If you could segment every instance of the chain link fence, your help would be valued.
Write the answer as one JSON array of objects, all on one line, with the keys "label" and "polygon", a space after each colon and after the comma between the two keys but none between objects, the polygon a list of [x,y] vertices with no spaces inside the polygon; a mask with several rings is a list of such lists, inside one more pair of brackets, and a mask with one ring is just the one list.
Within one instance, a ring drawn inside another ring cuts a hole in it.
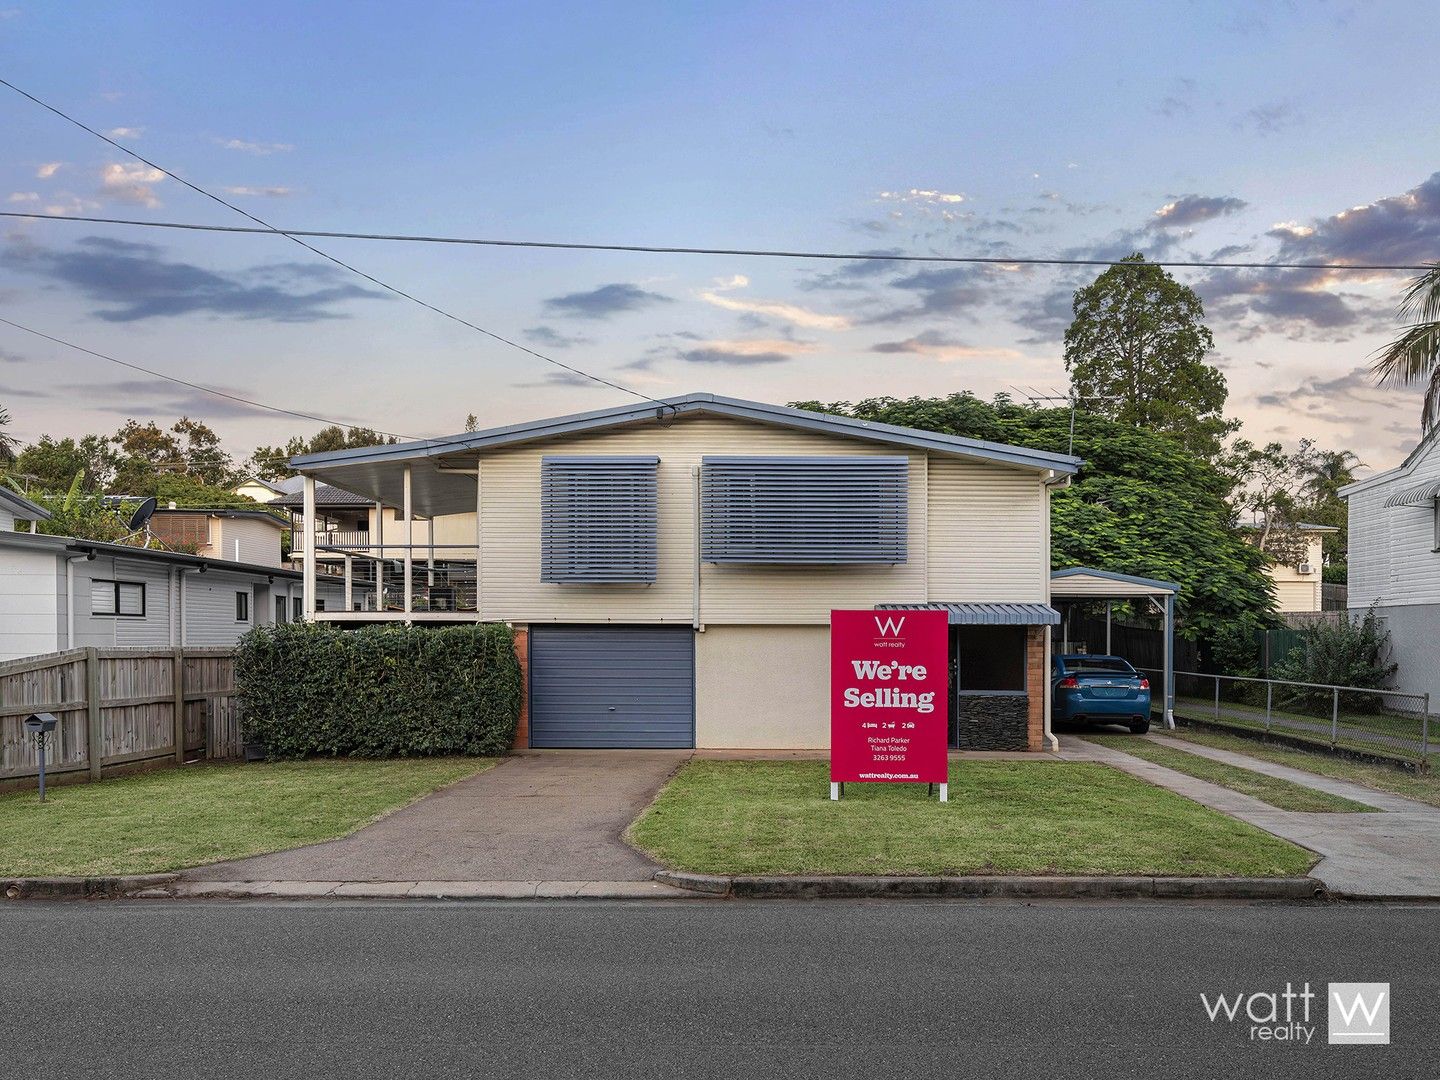
[{"label": "chain link fence", "polygon": [[[1437,749],[1431,722],[1429,695],[1179,671],[1175,673],[1176,717],[1210,721],[1253,730],[1281,733],[1333,748],[1341,747],[1423,760]],[[1162,671],[1143,668],[1151,680],[1153,708],[1160,709],[1165,699]]]}]

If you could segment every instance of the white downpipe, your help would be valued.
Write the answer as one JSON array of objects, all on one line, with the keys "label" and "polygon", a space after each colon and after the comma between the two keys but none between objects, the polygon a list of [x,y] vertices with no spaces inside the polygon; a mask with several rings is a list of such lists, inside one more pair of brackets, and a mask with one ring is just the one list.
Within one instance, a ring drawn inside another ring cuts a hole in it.
[{"label": "white downpipe", "polygon": [[696,632],[704,632],[701,603],[701,467],[695,464],[691,469],[693,483],[692,516],[692,525],[694,537],[694,555],[692,580],[693,628]]},{"label": "white downpipe", "polygon": [[93,553],[85,555],[73,555],[67,556],[65,569],[66,585],[66,649],[75,648],[75,603],[74,586],[75,582],[74,563],[81,560],[94,558]]},{"label": "white downpipe", "polygon": [[483,525],[482,521],[483,499],[482,477],[479,460],[477,458],[476,477],[476,524],[475,589],[476,621],[483,621],[482,586],[482,563]]},{"label": "white downpipe", "polygon": [[203,573],[205,568],[178,567],[177,591],[179,618],[179,639],[178,646],[184,648],[188,641],[188,612],[186,583],[187,575],[193,573]]}]

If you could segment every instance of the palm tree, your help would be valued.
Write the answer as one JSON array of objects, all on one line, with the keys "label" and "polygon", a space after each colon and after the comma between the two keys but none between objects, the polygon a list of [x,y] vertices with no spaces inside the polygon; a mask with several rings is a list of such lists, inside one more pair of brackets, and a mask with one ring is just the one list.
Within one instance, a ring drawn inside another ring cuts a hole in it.
[{"label": "palm tree", "polygon": [[8,465],[14,461],[19,443],[17,438],[5,430],[11,421],[11,416],[3,405],[0,405],[0,465]]},{"label": "palm tree", "polygon": [[1440,422],[1440,262],[1413,280],[1400,305],[1399,313],[1401,321],[1407,324],[1403,332],[1377,355],[1371,366],[1379,382],[1405,385],[1427,380],[1422,407],[1422,430],[1427,433]]},{"label": "palm tree", "polygon": [[1352,450],[1335,451],[1317,451],[1308,463],[1306,469],[1307,474],[1303,487],[1305,493],[1315,505],[1337,497],[1338,490],[1354,481],[1354,470],[1365,465]]}]

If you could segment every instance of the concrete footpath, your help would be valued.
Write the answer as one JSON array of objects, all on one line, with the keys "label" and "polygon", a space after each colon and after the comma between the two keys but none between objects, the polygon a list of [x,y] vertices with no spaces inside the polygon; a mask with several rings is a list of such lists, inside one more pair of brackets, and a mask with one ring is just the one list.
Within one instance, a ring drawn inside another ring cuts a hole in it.
[{"label": "concrete footpath", "polygon": [[1062,736],[1062,757],[1103,762],[1314,851],[1323,857],[1310,873],[1334,896],[1373,899],[1440,898],[1440,808],[1345,781],[1320,776],[1230,751],[1201,746],[1162,736],[1148,736],[1168,747],[1285,780],[1374,807],[1378,813],[1300,813],[1280,810],[1255,798],[1073,736]]}]

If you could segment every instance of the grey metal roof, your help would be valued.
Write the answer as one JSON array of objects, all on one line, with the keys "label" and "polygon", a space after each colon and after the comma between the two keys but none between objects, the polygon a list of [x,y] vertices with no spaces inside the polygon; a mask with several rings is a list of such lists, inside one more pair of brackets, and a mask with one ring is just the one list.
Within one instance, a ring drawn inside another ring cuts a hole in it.
[{"label": "grey metal roof", "polygon": [[258,507],[252,510],[243,508],[179,507],[157,507],[154,513],[158,515],[178,515],[189,514],[210,517],[255,519],[264,521],[282,529],[289,529],[289,521],[284,515]]},{"label": "grey metal roof", "polygon": [[1440,479],[1404,489],[1386,498],[1382,505],[1387,508],[1405,506],[1424,506],[1440,497]]},{"label": "grey metal roof", "polygon": [[1052,571],[1051,576],[1052,581],[1075,576],[1090,576],[1135,585],[1153,588],[1178,594],[1182,587],[1179,583],[1086,567],[1070,567]]},{"label": "grey metal roof", "polygon": [[1057,625],[1062,621],[1059,612],[1045,603],[957,603],[930,602],[922,603],[876,604],[877,609],[894,610],[942,610],[947,612],[949,625]]},{"label": "grey metal roof", "polygon": [[25,520],[49,520],[52,515],[48,510],[34,503],[8,488],[0,487],[0,507],[4,507],[14,515]]},{"label": "grey metal roof", "polygon": [[92,554],[132,559],[148,560],[203,569],[298,581],[304,577],[300,571],[279,567],[192,555],[184,553],[46,534],[17,533],[0,531],[0,546],[47,549],[57,553]]},{"label": "grey metal roof", "polygon": [[[363,508],[371,507],[375,501],[366,497],[329,484],[317,483],[315,497],[316,506],[339,506]],[[265,505],[299,509],[304,507],[303,489],[268,501]]]},{"label": "grey metal roof", "polygon": [[611,427],[644,423],[666,424],[681,416],[698,413],[716,414],[849,437],[1071,474],[1077,472],[1082,460],[1073,456],[942,434],[704,393],[694,393],[664,400],[662,404],[630,405],[425,440],[296,456],[290,465],[303,473],[331,467],[381,461],[403,461],[485,449]]}]

